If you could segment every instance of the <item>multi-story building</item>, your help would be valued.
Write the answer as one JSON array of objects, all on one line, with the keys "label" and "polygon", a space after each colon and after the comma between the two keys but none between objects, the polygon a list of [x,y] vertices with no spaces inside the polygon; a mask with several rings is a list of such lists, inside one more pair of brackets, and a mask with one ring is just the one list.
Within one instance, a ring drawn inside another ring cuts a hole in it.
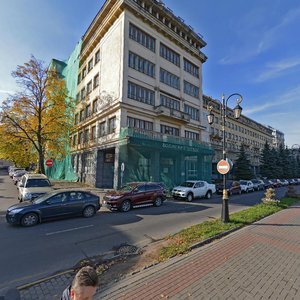
[{"label": "multi-story building", "polygon": [[150,180],[164,182],[168,187],[187,179],[211,179],[211,160],[213,152],[209,143],[209,134],[206,129],[207,123],[202,101],[202,65],[207,59],[200,49],[206,45],[202,37],[160,1],[150,0],[107,0],[90,25],[83,37],[79,60],[76,110],[75,115],[75,128],[71,136],[71,149],[74,167],[81,181],[97,187],[115,188],[128,181]]},{"label": "multi-story building", "polygon": [[272,138],[273,136],[272,143],[273,147],[277,148],[277,150],[280,146],[280,145],[284,146],[285,144],[284,133],[270,126],[267,126],[268,128],[272,130]]},{"label": "multi-story building", "polygon": [[[271,146],[273,145],[273,129],[268,126],[265,126],[243,115],[238,120],[234,118],[234,111],[227,106],[226,130],[225,134],[226,142],[227,157],[234,162],[238,157],[241,144],[243,143],[255,176],[259,174],[260,154],[266,142]],[[210,142],[215,151],[215,154],[213,158],[213,163],[212,170],[215,178],[217,175],[216,166],[218,161],[222,159],[222,135],[221,104],[219,101],[204,95],[203,98],[203,104],[206,110],[208,104],[213,107],[213,109],[215,116],[215,122],[210,128]]]}]

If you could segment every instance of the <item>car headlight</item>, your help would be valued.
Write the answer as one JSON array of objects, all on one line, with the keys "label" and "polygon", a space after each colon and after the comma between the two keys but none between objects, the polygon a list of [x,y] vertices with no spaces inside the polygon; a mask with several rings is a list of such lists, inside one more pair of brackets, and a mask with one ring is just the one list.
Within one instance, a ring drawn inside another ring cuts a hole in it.
[{"label": "car headlight", "polygon": [[10,214],[15,214],[20,212],[21,210],[22,212],[22,208],[17,208],[12,210],[11,209]]},{"label": "car headlight", "polygon": [[32,194],[30,193],[25,193],[24,198],[25,199],[30,200],[32,198]]}]

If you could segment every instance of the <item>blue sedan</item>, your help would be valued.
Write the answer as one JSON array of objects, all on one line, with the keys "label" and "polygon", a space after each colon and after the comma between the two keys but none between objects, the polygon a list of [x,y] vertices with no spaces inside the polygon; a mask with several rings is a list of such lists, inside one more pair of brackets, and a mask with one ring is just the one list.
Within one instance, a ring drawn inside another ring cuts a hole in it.
[{"label": "blue sedan", "polygon": [[42,222],[44,220],[56,218],[63,218],[71,216],[80,215],[84,217],[90,217],[94,216],[101,206],[100,203],[100,198],[96,195],[90,192],[78,190],[58,190],[42,195],[34,200],[16,204],[8,208],[6,215],[6,219],[9,224],[18,224],[24,226],[32,226]]}]

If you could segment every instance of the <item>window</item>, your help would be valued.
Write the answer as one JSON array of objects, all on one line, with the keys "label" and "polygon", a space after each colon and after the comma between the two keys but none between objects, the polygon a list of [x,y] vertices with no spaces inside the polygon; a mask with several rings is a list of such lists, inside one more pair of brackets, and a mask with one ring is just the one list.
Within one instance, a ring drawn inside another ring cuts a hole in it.
[{"label": "window", "polygon": [[79,135],[78,140],[78,144],[82,144],[83,142],[83,132],[80,132]]},{"label": "window", "polygon": [[174,88],[179,90],[180,88],[180,78],[177,76],[161,68],[160,71],[160,82],[164,83]]},{"label": "window", "polygon": [[83,140],[84,138],[83,142],[85,143],[88,142],[89,138],[89,129],[85,129],[84,131],[84,135]]},{"label": "window", "polygon": [[98,136],[101,137],[105,135],[105,121],[100,123],[99,122],[98,132]]},{"label": "window", "polygon": [[127,126],[133,128],[139,128],[147,130],[153,131],[153,122],[151,122],[135,118],[129,117],[127,117]]},{"label": "window", "polygon": [[161,43],[160,44],[160,56],[164,58],[174,64],[180,67],[180,55],[175,52],[168,47]]},{"label": "window", "polygon": [[170,126],[164,125],[160,125],[161,129],[161,133],[170,135],[179,136],[179,130],[180,129],[176,128]]},{"label": "window", "polygon": [[86,95],[86,92],[84,87],[81,91],[81,100],[85,100],[84,99]]},{"label": "window", "polygon": [[91,140],[94,141],[96,140],[96,126],[93,126],[91,130]]},{"label": "window", "polygon": [[100,50],[98,50],[95,55],[95,66],[100,60]]},{"label": "window", "polygon": [[77,93],[76,97],[76,101],[77,103],[80,99],[80,93]]},{"label": "window", "polygon": [[93,101],[92,112],[95,113],[97,112],[98,99],[97,101],[97,99]]},{"label": "window", "polygon": [[129,67],[130,67],[138,71],[154,78],[155,76],[155,64],[137,55],[132,52],[129,52],[129,59],[128,63]]},{"label": "window", "polygon": [[198,121],[199,121],[200,117],[199,119],[199,109],[197,109],[186,104],[184,106],[184,112],[189,114],[191,117],[191,119]]},{"label": "window", "polygon": [[145,47],[154,52],[155,52],[155,39],[151,36],[140,29],[134,25],[130,23],[129,26],[129,37]]},{"label": "window", "polygon": [[161,94],[160,97],[160,104],[166,107],[168,107],[179,111],[180,109],[180,101],[169,97]]},{"label": "window", "polygon": [[75,122],[74,122],[76,126],[78,123],[78,118],[79,118],[78,114],[79,113],[75,114]]},{"label": "window", "polygon": [[85,66],[82,71],[82,79],[86,77],[87,71]]},{"label": "window", "polygon": [[91,105],[87,105],[85,109],[85,115],[87,119],[91,114]]},{"label": "window", "polygon": [[186,81],[184,81],[184,93],[185,93],[193,97],[198,98],[199,98],[199,88],[196,86]]},{"label": "window", "polygon": [[92,91],[92,80],[88,82],[87,87],[87,94],[90,94]]},{"label": "window", "polygon": [[93,67],[93,59],[91,59],[88,63],[88,72],[90,72]]},{"label": "window", "polygon": [[128,98],[142,102],[147,104],[154,105],[155,101],[155,92],[148,89],[138,85],[131,82],[128,82]]},{"label": "window", "polygon": [[108,122],[108,133],[113,133],[115,132],[116,124],[116,117],[112,117],[114,118],[110,118]]},{"label": "window", "polygon": [[74,134],[73,139],[72,145],[75,146],[77,142],[77,135],[75,135]]},{"label": "window", "polygon": [[94,89],[99,86],[99,74],[98,74],[94,76],[94,80],[93,87]]},{"label": "window", "polygon": [[84,110],[81,110],[80,113],[80,122],[84,120]]},{"label": "window", "polygon": [[184,70],[194,76],[198,78],[199,78],[199,67],[198,67],[186,59],[184,57]]},{"label": "window", "polygon": [[199,140],[199,134],[194,132],[189,131],[185,131],[185,138],[193,140]]},{"label": "window", "polygon": [[77,83],[78,85],[81,81],[81,73],[78,74],[78,79]]}]

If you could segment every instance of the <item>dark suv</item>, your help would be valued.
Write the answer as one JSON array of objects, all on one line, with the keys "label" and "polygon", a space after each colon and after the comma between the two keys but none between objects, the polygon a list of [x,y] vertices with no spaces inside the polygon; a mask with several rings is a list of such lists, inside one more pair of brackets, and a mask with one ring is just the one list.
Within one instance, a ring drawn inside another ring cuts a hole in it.
[{"label": "dark suv", "polygon": [[[237,194],[241,194],[241,190],[240,183],[237,181],[227,181],[226,184],[227,191],[229,195]],[[221,183],[216,186],[216,193],[218,194],[222,194],[223,192],[223,183]]]},{"label": "dark suv", "polygon": [[111,210],[119,210],[125,212],[129,211],[132,207],[152,204],[157,207],[162,205],[164,200],[166,199],[166,195],[165,190],[162,184],[154,182],[133,182],[125,185],[120,190],[108,193],[103,197],[103,204]]}]

